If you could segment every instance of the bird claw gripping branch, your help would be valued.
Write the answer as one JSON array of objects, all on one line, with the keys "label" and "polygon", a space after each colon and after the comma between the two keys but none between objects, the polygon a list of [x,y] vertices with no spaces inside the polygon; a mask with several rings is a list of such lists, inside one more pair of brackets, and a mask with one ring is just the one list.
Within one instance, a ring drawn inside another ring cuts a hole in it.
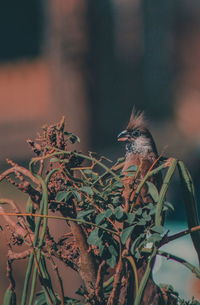
[{"label": "bird claw gripping branch", "polygon": [[[181,262],[199,277],[200,271],[195,267],[181,259],[159,250],[163,244],[187,234],[191,234],[195,248],[199,252],[199,225],[196,213],[195,196],[191,178],[183,163],[174,159],[162,163],[158,155],[154,141],[146,126],[143,115],[133,112],[126,130],[121,133],[118,139],[126,143],[126,155],[114,164],[109,160],[94,153],[84,154],[71,149],[73,144],[79,141],[78,137],[71,133],[66,131],[64,118],[56,124],[44,127],[36,140],[27,140],[36,156],[30,161],[29,169],[18,165],[12,161],[6,161],[12,167],[0,174],[0,181],[6,179],[15,187],[28,195],[25,211],[9,198],[0,198],[0,215],[4,217],[6,224],[0,227],[7,232],[8,253],[7,274],[9,286],[5,293],[3,305],[15,305],[17,301],[15,292],[16,286],[13,274],[12,262],[22,259],[28,259],[21,298],[17,304],[21,305],[46,304],[51,305],[82,304],[93,305],[147,305],[179,304],[180,299],[177,295],[157,286],[154,282],[152,276],[152,271],[156,255],[160,255]],[[177,164],[179,169],[184,191],[187,199],[186,206],[188,218],[189,229],[172,236],[164,235],[164,213],[171,206],[165,204],[165,197]],[[83,301],[65,296],[65,287],[68,283],[67,279],[62,279],[55,258],[61,261],[65,268],[70,268],[79,274],[83,282],[83,286],[78,291]],[[65,221],[65,231],[56,239],[54,235],[55,229],[51,224],[51,219],[59,221]],[[37,277],[42,290],[36,293]],[[58,282],[59,290],[55,292],[55,286],[52,277]],[[14,212],[7,212],[6,205],[10,206]],[[162,179],[161,172],[164,168],[165,174]],[[19,250],[23,244],[23,250]]]}]

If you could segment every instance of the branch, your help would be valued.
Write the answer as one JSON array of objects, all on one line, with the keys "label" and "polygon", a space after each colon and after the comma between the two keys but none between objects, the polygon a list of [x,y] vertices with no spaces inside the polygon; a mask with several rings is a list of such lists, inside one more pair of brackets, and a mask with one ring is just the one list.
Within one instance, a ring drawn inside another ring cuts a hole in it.
[{"label": "branch", "polygon": [[120,294],[120,290],[122,275],[123,268],[123,264],[122,257],[120,257],[119,261],[116,268],[114,277],[113,288],[110,295],[108,300],[107,305],[113,305],[118,303],[118,299]]},{"label": "branch", "polygon": [[106,266],[106,262],[104,259],[99,266],[98,270],[97,277],[95,285],[95,295],[97,299],[98,302],[103,302],[104,298],[103,287],[103,282]]},{"label": "branch", "polygon": [[36,185],[40,185],[40,183],[37,178],[34,177],[29,170],[17,165],[16,165],[11,168],[5,171],[1,174],[0,175],[0,181],[1,181],[6,178],[9,174],[16,173],[14,174],[19,173],[20,173],[26,176],[32,180]]},{"label": "branch", "polygon": [[89,294],[93,294],[94,290],[94,284],[96,281],[97,273],[94,258],[90,252],[89,254],[89,246],[87,242],[87,238],[85,233],[82,227],[76,223],[70,220],[70,224],[71,230],[75,239],[80,252],[80,260],[79,265],[81,278],[82,278],[85,284],[86,288],[89,293]]},{"label": "branch", "polygon": [[167,257],[165,258],[169,259],[173,260],[182,264],[187,268],[193,273],[197,276],[196,277],[200,278],[200,269],[199,269],[191,264],[185,260],[172,254],[168,253],[164,251],[158,250],[158,253],[160,256]]},{"label": "branch", "polygon": [[164,236],[163,240],[161,241],[161,245],[159,246],[163,246],[163,245],[172,241],[176,239],[192,233],[195,232],[200,231],[200,225],[192,228],[190,228],[185,230],[177,233],[170,236]]},{"label": "branch", "polygon": [[28,249],[22,252],[18,253],[19,252],[14,252],[10,250],[8,252],[8,258],[10,261],[17,260],[21,260],[26,258],[34,251],[31,249],[32,248]]}]

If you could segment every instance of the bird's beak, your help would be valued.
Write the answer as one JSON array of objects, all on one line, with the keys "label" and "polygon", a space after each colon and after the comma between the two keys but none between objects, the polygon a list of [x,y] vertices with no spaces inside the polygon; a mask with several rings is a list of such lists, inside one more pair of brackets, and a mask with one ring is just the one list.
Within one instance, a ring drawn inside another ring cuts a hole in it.
[{"label": "bird's beak", "polygon": [[129,135],[127,131],[128,130],[125,130],[121,132],[117,137],[118,141],[127,141],[129,137]]}]

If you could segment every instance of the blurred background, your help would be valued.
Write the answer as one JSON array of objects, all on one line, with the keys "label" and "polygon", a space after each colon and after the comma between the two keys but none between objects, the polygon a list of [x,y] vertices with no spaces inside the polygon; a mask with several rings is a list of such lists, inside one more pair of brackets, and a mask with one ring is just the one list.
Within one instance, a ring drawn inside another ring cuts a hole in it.
[{"label": "blurred background", "polygon": [[[21,164],[25,164],[32,154],[26,142],[27,138],[34,138],[42,125],[55,122],[65,115],[69,131],[75,132],[81,139],[80,149],[95,151],[114,159],[124,154],[124,148],[117,143],[116,136],[125,127],[134,104],[138,110],[144,110],[159,150],[167,156],[172,156],[183,160],[189,168],[193,176],[199,199],[200,138],[200,0],[171,0],[165,1],[153,0],[55,0],[21,0],[20,5],[16,2],[5,1],[0,4],[0,164],[2,171],[6,166],[5,158],[9,158]],[[175,213],[169,216],[169,224],[172,231],[186,226],[184,210],[180,193],[178,177],[174,177],[174,190],[170,192],[169,199],[175,206]],[[200,299],[200,285],[189,273],[185,275],[184,271],[176,271],[179,277],[173,277],[173,285],[185,298],[194,295]],[[170,251],[176,254],[184,254],[189,261],[195,263],[196,258],[189,239],[189,237],[171,247]],[[172,276],[164,277],[167,273],[171,274],[174,267],[169,263],[160,264],[156,276],[159,282],[170,282]],[[19,202],[24,200],[20,194],[4,183],[0,190],[1,196],[16,197]],[[7,285],[4,258],[0,266],[0,280],[3,291]],[[7,250],[2,247],[1,255],[5,258]],[[19,273],[17,278],[23,282],[23,274]],[[78,280],[74,274],[74,281]]]}]

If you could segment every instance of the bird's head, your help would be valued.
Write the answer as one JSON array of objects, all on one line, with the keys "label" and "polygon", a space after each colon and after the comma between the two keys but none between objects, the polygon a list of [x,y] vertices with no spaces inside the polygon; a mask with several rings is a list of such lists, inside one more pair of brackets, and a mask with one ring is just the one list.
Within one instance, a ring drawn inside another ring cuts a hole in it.
[{"label": "bird's head", "polygon": [[134,110],[133,110],[131,115],[130,120],[125,130],[122,131],[118,136],[118,141],[123,142],[126,144],[126,152],[127,154],[131,153],[140,154],[144,156],[149,153],[152,152],[156,151],[155,144],[151,135],[149,131],[146,126],[146,122],[144,118],[144,114],[143,113],[139,113]]}]

